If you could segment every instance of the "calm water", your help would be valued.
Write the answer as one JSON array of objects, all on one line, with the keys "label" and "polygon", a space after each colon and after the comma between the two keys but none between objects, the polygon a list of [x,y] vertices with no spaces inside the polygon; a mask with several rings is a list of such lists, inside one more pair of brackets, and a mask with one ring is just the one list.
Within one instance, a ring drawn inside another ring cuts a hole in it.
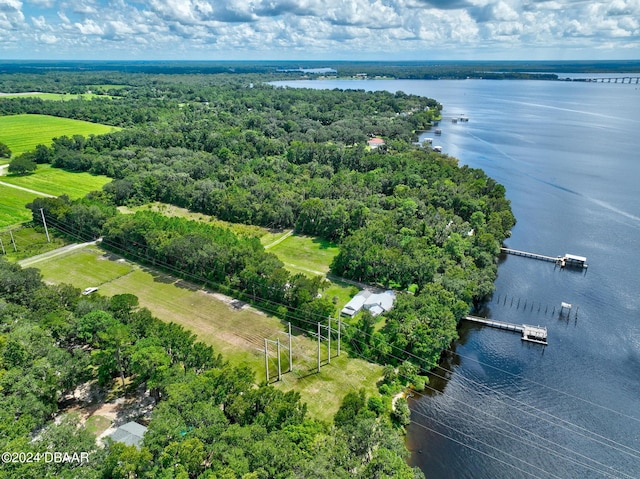
[{"label": "calm water", "polygon": [[[414,396],[407,442],[412,454],[410,462],[420,467],[430,479],[595,478],[640,478],[640,90],[637,85],[520,81],[345,81],[305,82],[308,87],[400,90],[435,98],[444,105],[443,117],[466,115],[469,123],[441,122],[442,136],[430,134],[445,152],[474,167],[480,167],[505,186],[518,222],[506,244],[510,247],[553,256],[571,253],[588,257],[589,270],[559,270],[552,264],[512,256],[501,259],[495,293],[481,314],[498,320],[548,326],[548,347],[522,342],[517,334],[464,323],[441,371],[437,371],[424,395]],[[562,301],[574,305],[568,318],[557,315]]]}]

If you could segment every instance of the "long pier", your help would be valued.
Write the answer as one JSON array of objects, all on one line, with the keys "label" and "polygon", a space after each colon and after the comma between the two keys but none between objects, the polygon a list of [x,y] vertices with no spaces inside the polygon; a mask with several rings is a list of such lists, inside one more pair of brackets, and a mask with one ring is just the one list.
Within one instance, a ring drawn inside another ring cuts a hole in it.
[{"label": "long pier", "polygon": [[501,247],[501,252],[512,255],[530,258],[538,260],[556,263],[562,267],[569,266],[576,266],[585,268],[588,267],[586,261],[586,257],[579,256],[571,254],[566,254],[563,256],[558,256],[554,257],[540,254],[507,248]]},{"label": "long pier", "polygon": [[579,79],[575,79],[572,81],[582,81],[600,83],[616,83],[639,84],[640,80],[640,77],[636,76],[628,76],[624,77],[608,77],[606,78],[602,77]]},{"label": "long pier", "polygon": [[547,345],[547,327],[533,326],[524,324],[520,325],[516,324],[493,320],[475,316],[465,316],[465,320],[485,325],[494,328],[516,332],[520,332],[522,335],[521,339],[527,341],[545,345]]}]

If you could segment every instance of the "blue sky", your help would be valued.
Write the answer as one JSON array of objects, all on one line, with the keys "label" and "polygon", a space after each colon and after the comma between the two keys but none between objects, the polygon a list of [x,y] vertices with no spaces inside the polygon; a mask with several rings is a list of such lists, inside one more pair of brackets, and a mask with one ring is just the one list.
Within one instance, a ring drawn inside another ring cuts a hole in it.
[{"label": "blue sky", "polygon": [[324,60],[333,59],[356,60],[487,60],[640,59],[640,0],[225,0],[0,0],[0,59],[86,59],[285,60]]}]

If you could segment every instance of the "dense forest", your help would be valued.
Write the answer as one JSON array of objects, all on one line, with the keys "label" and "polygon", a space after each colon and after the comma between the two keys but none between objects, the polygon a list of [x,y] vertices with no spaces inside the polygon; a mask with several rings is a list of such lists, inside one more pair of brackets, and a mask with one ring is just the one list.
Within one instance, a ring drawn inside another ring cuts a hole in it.
[{"label": "dense forest", "polygon": [[[99,97],[56,102],[24,97],[0,99],[0,115],[35,113],[94,121],[124,127],[119,131],[95,137],[60,137],[14,159],[110,176],[113,182],[81,199],[39,198],[29,204],[36,224],[41,223],[41,208],[51,228],[75,240],[102,238],[102,247],[249,302],[313,332],[317,323],[337,313],[335,304],[319,295],[327,283],[321,278],[289,273],[277,257],[265,251],[259,241],[212,225],[143,211],[132,214],[119,213],[118,206],[135,206],[157,201],[184,207],[231,222],[294,230],[336,242],[341,250],[331,266],[333,275],[397,290],[398,300],[379,328],[371,314],[363,313],[345,331],[345,339],[358,355],[389,365],[386,371],[428,371],[457,336],[456,325],[472,306],[492,291],[499,247],[515,223],[504,188],[479,170],[458,165],[455,159],[414,143],[419,132],[431,128],[442,110],[437,101],[400,92],[324,91],[273,87],[257,74],[157,74],[88,71],[0,75],[0,91],[99,92]],[[0,269],[0,391],[3,428],[0,443],[8,451],[69,442],[94,453],[97,461],[82,474],[88,477],[209,477],[213,478],[312,477],[420,477],[403,463],[403,445],[378,399],[349,393],[332,426],[308,420],[298,395],[254,386],[253,372],[232,367],[184,330],[155,320],[131,295],[85,297],[72,287],[43,285],[36,271],[0,263]],[[142,450],[115,444],[99,450],[71,419],[56,426],[47,422],[61,406],[61,398],[87,382],[124,384],[127,377],[157,402]],[[31,469],[16,464],[7,477],[77,477],[73,469]],[[407,403],[399,402],[396,420],[401,425],[408,419]],[[374,150],[366,145],[369,138],[382,137],[384,145]]]},{"label": "dense forest", "polygon": [[[279,88],[238,77],[151,76],[143,86],[122,89],[117,105],[126,110],[125,98],[132,97],[131,112],[147,105],[156,112],[151,119],[139,118],[133,127],[98,137],[56,138],[51,147],[40,146],[26,155],[39,163],[50,163],[55,167],[106,175],[115,179],[90,199],[63,206],[64,200],[39,200],[32,205],[35,221],[42,206],[52,220],[88,237],[105,236],[105,247],[116,247],[154,264],[203,273],[202,281],[258,301],[276,303],[276,310],[300,323],[321,320],[334,310],[312,295],[322,284],[306,285],[304,299],[293,297],[287,285],[306,281],[290,277],[275,258],[260,260],[257,243],[238,254],[219,254],[225,247],[210,246],[197,226],[180,226],[182,238],[156,234],[151,215],[108,219],[105,205],[137,205],[159,200],[230,221],[274,228],[291,228],[337,242],[341,251],[331,267],[334,275],[414,293],[402,301],[415,302],[420,327],[407,329],[401,318],[389,317],[384,328],[367,341],[372,344],[389,343],[389,348],[366,348],[371,359],[394,364],[407,355],[427,369],[434,366],[440,351],[454,339],[456,323],[472,305],[492,291],[500,242],[507,236],[514,222],[504,189],[480,170],[457,166],[456,160],[413,144],[417,131],[428,129],[439,116],[440,105],[434,100],[398,92],[326,91]],[[51,102],[19,98],[3,100],[5,112],[35,111],[52,114]],[[436,320],[421,303],[422,292],[434,290],[451,321]],[[74,100],[58,104],[58,112],[77,117],[92,112],[94,101]],[[371,150],[365,141],[375,135],[385,139],[384,147]],[[415,331],[434,328],[437,341]],[[119,108],[110,113],[120,117]]]},{"label": "dense forest", "polygon": [[[202,74],[206,75],[232,73],[239,75],[258,74],[263,78],[308,76],[313,78],[326,74],[320,69],[334,69],[339,77],[351,77],[364,73],[371,77],[381,77],[401,79],[464,79],[469,78],[558,80],[558,73],[627,73],[640,71],[640,63],[636,60],[560,61],[354,61],[147,61],[5,61],[0,61],[0,74],[23,74],[22,82],[28,76],[42,79],[31,84],[41,86],[47,84],[46,91],[84,93],[80,90],[67,89],[68,82],[55,81],[58,73],[68,79],[68,72],[79,71],[85,78],[93,71],[96,77],[104,76],[102,72],[108,71],[112,78],[120,72],[127,71],[123,76],[137,73],[154,74]],[[103,83],[99,81],[88,82],[79,79],[74,85]],[[30,91],[19,89],[14,91]]]},{"label": "dense forest", "polygon": [[[408,467],[403,460],[406,454],[399,432],[375,402],[356,392],[347,395],[332,425],[306,418],[306,408],[295,391],[285,393],[270,386],[255,387],[255,375],[249,368],[230,366],[208,346],[177,325],[156,320],[130,293],[108,297],[80,295],[80,290],[67,285],[45,286],[36,269],[23,269],[0,258],[0,449],[4,454],[0,477],[22,479],[29,477],[96,478],[352,478],[392,477],[410,479],[423,477],[421,473]],[[98,446],[93,435],[80,424],[80,416],[69,413],[60,422],[49,421],[69,404],[83,402],[75,397],[80,387],[90,385],[96,395],[113,380],[129,391],[147,391],[154,411],[141,449],[107,440],[104,448]],[[32,458],[47,451],[64,451],[71,457],[86,457],[83,461],[19,460],[19,454]],[[16,461],[8,460],[15,453]]]}]

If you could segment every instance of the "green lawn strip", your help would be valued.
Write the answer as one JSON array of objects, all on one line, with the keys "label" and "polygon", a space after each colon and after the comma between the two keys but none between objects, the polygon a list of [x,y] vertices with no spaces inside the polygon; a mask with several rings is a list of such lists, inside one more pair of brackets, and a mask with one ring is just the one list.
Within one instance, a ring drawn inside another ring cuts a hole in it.
[{"label": "green lawn strip", "polygon": [[38,165],[37,171],[32,174],[19,176],[11,175],[7,175],[0,177],[0,181],[13,184],[52,195],[58,196],[64,194],[68,195],[72,199],[76,199],[84,196],[91,191],[101,190],[103,186],[112,180],[108,177],[100,175],[94,175],[84,172],[77,173],[68,171],[58,168],[54,168],[49,165]]},{"label": "green lawn strip", "polygon": [[97,135],[108,133],[120,129],[116,127],[84,121],[45,115],[27,114],[19,114],[21,115],[0,116],[0,142],[4,143],[11,149],[13,156],[32,150],[39,144],[50,145],[54,137],[79,135],[88,136],[92,134]]},{"label": "green lawn strip", "polygon": [[43,100],[56,101],[66,101],[82,99],[83,100],[90,100],[96,97],[111,98],[106,95],[99,95],[91,93],[74,94],[66,93],[55,93],[33,92],[31,93],[12,93],[0,95],[0,101],[4,98],[39,98]]},{"label": "green lawn strip", "polygon": [[[285,324],[277,318],[245,306],[241,308],[220,300],[214,293],[207,292],[192,284],[129,262],[94,247],[88,247],[34,264],[48,281],[69,283],[79,288],[99,286],[98,294],[110,295],[128,293],[136,295],[141,304],[162,320],[175,322],[195,333],[199,340],[211,345],[233,364],[249,364],[256,372],[256,382],[265,380],[264,351],[264,338],[275,341],[278,337],[282,345],[282,372],[289,366],[284,346],[288,343]],[[283,381],[274,385],[287,390],[293,389],[301,393],[302,400],[308,404],[310,412],[314,417],[329,420],[338,408],[342,398],[348,392],[364,387],[373,392],[375,382],[381,375],[381,367],[356,359],[348,360],[345,352],[330,365],[324,366],[320,374],[314,372],[317,365],[317,341],[300,334],[293,337],[294,371],[283,375]],[[270,344],[271,377],[275,379],[277,372],[275,346]],[[326,361],[326,344],[322,344],[322,361]],[[335,341],[332,350],[336,353]]]},{"label": "green lawn strip", "polygon": [[133,265],[124,261],[109,261],[108,257],[97,247],[89,247],[82,249],[74,250],[59,256],[44,260],[33,265],[41,271],[45,280],[57,283],[67,283],[82,289],[93,286],[101,288],[100,293],[104,285],[124,275],[131,273],[134,269]]},{"label": "green lawn strip", "polygon": [[[32,257],[61,247],[67,244],[65,240],[56,236],[50,230],[50,242],[47,241],[46,235],[42,227],[35,228],[33,227],[20,226],[0,231],[0,239],[6,251],[6,258],[10,261],[17,261],[26,258]],[[15,242],[17,251],[15,251],[11,242],[11,237],[10,230]]]},{"label": "green lawn strip", "polygon": [[293,234],[285,239],[281,242],[269,248],[269,252],[276,254],[285,265],[313,274],[321,273],[325,274],[329,272],[331,263],[334,257],[338,254],[339,250],[338,246],[330,242],[320,238]]},{"label": "green lawn strip", "polygon": [[[0,184],[0,229],[4,229],[5,227],[31,220],[31,211],[24,206],[32,201],[39,195]],[[4,177],[0,177],[0,181],[4,181]]]},{"label": "green lawn strip", "polygon": [[290,230],[274,230],[270,231],[261,237],[260,240],[265,249],[271,249],[279,239],[288,234]]},{"label": "green lawn strip", "polygon": [[359,290],[357,287],[332,279],[329,287],[321,292],[322,295],[331,301],[336,305],[336,313],[337,315],[340,311]]}]

